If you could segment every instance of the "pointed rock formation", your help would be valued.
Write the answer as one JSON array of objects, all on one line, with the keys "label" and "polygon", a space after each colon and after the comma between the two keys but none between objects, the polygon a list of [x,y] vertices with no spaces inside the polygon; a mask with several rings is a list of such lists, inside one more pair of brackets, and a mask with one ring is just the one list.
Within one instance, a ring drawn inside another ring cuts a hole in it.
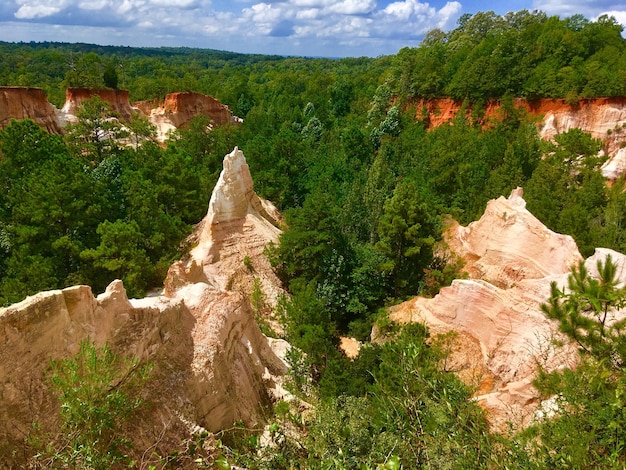
[{"label": "pointed rock formation", "polygon": [[527,210],[522,188],[514,189],[508,199],[503,197],[489,201],[482,217],[466,227],[455,225],[447,232],[447,241],[451,249],[465,261],[465,269],[473,279],[482,279],[500,287],[510,287],[520,280],[542,278],[549,275],[568,272],[570,267],[582,259],[575,242],[571,236],[559,234],[551,231]]},{"label": "pointed rock formation", "polygon": [[222,171],[212,194],[207,215],[199,225],[193,238],[194,247],[187,259],[174,263],[168,275],[165,286],[166,295],[174,295],[179,286],[199,281],[205,282],[219,289],[226,289],[236,281],[228,273],[237,272],[244,266],[244,257],[261,265],[254,267],[254,272],[263,272],[263,277],[272,280],[267,286],[271,298],[275,298],[278,292],[270,285],[281,285],[262,253],[268,243],[277,242],[280,231],[277,227],[281,219],[279,212],[270,202],[261,199],[254,192],[249,169],[242,151],[236,148],[231,153],[225,156]]},{"label": "pointed rock formation", "polygon": [[[550,282],[555,281],[562,287],[566,285],[570,268],[582,259],[572,238],[554,233],[541,224],[525,207],[522,192],[518,187],[509,197],[490,201],[482,218],[466,227],[456,226],[448,230],[447,241],[451,250],[465,261],[465,270],[470,279],[457,279],[433,298],[417,298],[392,309],[391,318],[400,322],[417,321],[426,323],[434,334],[454,333],[456,337],[450,348],[450,355],[446,362],[448,369],[457,372],[461,378],[477,388],[476,400],[487,409],[494,429],[501,429],[508,420],[523,426],[530,422],[538,400],[532,383],[538,364],[550,370],[574,365],[577,357],[576,348],[558,330],[558,325],[546,318],[539,308],[550,296]],[[558,339],[564,346],[554,347],[553,339]]]},{"label": "pointed rock formation", "polygon": [[94,297],[89,286],[79,286],[37,294],[0,311],[0,423],[0,455],[11,456],[14,449],[23,447],[25,434],[33,421],[49,426],[55,414],[55,405],[45,383],[51,359],[71,357],[78,351],[80,342],[89,337],[99,346],[107,342],[115,352],[125,356],[133,355],[154,365],[151,381],[142,394],[153,406],[142,415],[144,422],[136,432],[137,446],[146,448],[156,442],[165,449],[175,448],[197,427],[215,431],[229,427],[238,419],[251,426],[263,422],[262,406],[272,399],[287,365],[272,351],[274,346],[285,351],[287,344],[265,338],[257,325],[249,298],[254,285],[260,285],[270,305],[282,289],[262,251],[266,244],[277,239],[280,232],[273,224],[279,216],[273,207],[256,196],[243,153],[236,148],[225,160],[225,167],[211,200],[211,207],[195,233],[197,246],[187,258],[171,266],[163,295],[141,299],[128,299],[121,281],[113,281],[104,294]]}]

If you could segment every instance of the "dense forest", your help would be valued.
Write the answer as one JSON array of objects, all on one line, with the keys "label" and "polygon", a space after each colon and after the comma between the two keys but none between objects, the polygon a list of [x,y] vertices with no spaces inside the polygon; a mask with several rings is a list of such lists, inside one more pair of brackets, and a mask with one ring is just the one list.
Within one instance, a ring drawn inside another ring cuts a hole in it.
[{"label": "dense forest", "polygon": [[[472,391],[438,366],[441,352],[421,325],[406,327],[385,345],[367,345],[357,360],[349,362],[336,347],[342,333],[367,341],[374,322],[391,333],[398,328],[386,322],[384,307],[417,294],[433,295],[457,275],[459,264],[434,250],[448,215],[465,224],[481,216],[487,201],[523,185],[529,210],[553,230],[572,235],[585,256],[599,245],[626,252],[622,226],[626,213],[624,181],[607,186],[599,171],[601,143],[580,131],[570,131],[547,143],[539,139],[534,121],[513,105],[512,97],[560,97],[572,102],[584,97],[626,95],[626,58],[622,27],[610,16],[590,21],[578,15],[563,19],[521,10],[501,17],[491,12],[463,16],[453,31],[432,30],[417,48],[404,48],[395,56],[338,60],[247,55],[195,49],[144,49],[56,43],[0,44],[0,85],[39,86],[60,107],[67,86],[128,88],[133,101],[157,98],[174,91],[194,91],[214,95],[245,120],[241,126],[225,126],[209,132],[201,118],[174,136],[165,149],[150,140],[154,130],[139,117],[123,128],[106,119],[110,111],[98,100],[90,101],[64,136],[49,135],[30,121],[14,122],[0,133],[0,301],[8,305],[38,291],[86,282],[99,292],[114,278],[122,278],[131,296],[161,285],[167,266],[185,250],[184,239],[204,214],[224,156],[237,144],[245,152],[258,192],[284,211],[286,231],[268,255],[291,296],[279,304],[287,339],[302,352],[291,356],[295,392],[318,404],[318,418],[297,441],[292,435],[299,419],[289,408],[277,407],[272,435],[276,444],[264,454],[255,436],[236,432],[225,455],[252,468],[448,468],[622,468],[625,463],[624,353],[620,334],[589,346],[581,369],[540,377],[540,391],[566,397],[572,409],[556,420],[509,437],[490,435],[483,412],[469,400]],[[477,116],[488,99],[501,99],[503,114],[492,126],[482,127],[462,112],[450,123],[431,130],[414,107],[415,99],[447,96],[465,101]],[[140,146],[125,146],[114,140],[91,142],[93,128],[146,141]],[[551,313],[559,321],[578,307],[555,291]],[[626,298],[606,273],[607,292]],[[310,383],[297,381],[314,370]]]}]

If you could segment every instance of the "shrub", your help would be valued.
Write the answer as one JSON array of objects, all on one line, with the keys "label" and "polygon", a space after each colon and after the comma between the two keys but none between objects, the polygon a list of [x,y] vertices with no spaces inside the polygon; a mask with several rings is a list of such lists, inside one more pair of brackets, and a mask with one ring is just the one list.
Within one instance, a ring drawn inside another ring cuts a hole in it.
[{"label": "shrub", "polygon": [[142,364],[134,358],[121,359],[111,351],[107,345],[97,349],[94,342],[89,339],[80,344],[80,349],[76,357],[52,362],[49,380],[50,385],[60,404],[60,410],[58,431],[52,434],[41,447],[36,462],[46,467],[55,467],[59,465],[72,468],[108,469],[117,464],[130,464],[128,453],[131,448],[131,441],[122,431],[123,426],[143,403],[141,398],[130,393],[133,389],[145,384],[148,379],[150,367]]}]

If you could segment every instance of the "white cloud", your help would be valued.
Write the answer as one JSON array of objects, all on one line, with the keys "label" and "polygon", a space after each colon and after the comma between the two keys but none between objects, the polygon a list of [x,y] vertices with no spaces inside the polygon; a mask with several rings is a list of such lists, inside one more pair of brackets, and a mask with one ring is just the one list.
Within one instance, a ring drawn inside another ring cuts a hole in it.
[{"label": "white cloud", "polygon": [[19,19],[38,19],[53,15],[59,12],[68,5],[68,1],[58,0],[17,0],[16,3],[19,7],[14,16]]},{"label": "white cloud", "polygon": [[570,16],[574,14],[582,14],[589,18],[597,17],[601,12],[614,11],[620,12],[626,10],[626,2],[622,1],[608,0],[596,0],[592,2],[587,0],[533,0],[533,8],[542,10],[551,15]]},{"label": "white cloud", "polygon": [[377,3],[375,0],[346,0],[341,2],[334,2],[328,7],[330,12],[346,15],[363,15],[371,13],[375,10]]},{"label": "white cloud", "polygon": [[[140,41],[155,45],[172,45],[170,39],[184,45],[219,48],[233,50],[237,46],[241,51],[317,55],[346,55],[351,48],[362,45],[353,55],[377,55],[394,52],[404,45],[415,44],[424,33],[436,27],[452,26],[461,12],[461,5],[455,1],[449,2],[439,9],[419,0],[398,0],[388,5],[376,0],[228,0],[15,0],[18,8],[12,13],[21,20],[70,26],[119,28],[117,37],[133,38],[132,46]],[[0,40],[7,39],[0,24]],[[159,43],[156,38],[167,38],[167,44]],[[270,50],[278,45],[277,50]]]},{"label": "white cloud", "polygon": [[605,14],[609,16],[613,16],[626,30],[626,1],[604,0],[598,0],[591,2],[587,0],[533,0],[533,8],[540,9],[550,15],[558,15],[562,17],[568,17],[577,14],[582,14],[587,18],[595,21],[599,17]]},{"label": "white cloud", "polygon": [[622,25],[626,25],[626,7],[624,10],[618,11],[606,11],[602,12],[597,16],[605,15],[612,16]]},{"label": "white cloud", "polygon": [[198,3],[196,0],[148,0],[151,4],[159,7],[178,8],[188,8],[194,6]]},{"label": "white cloud", "polygon": [[33,19],[45,17],[52,15],[56,13],[61,10],[58,8],[49,6],[41,5],[23,5],[16,11],[14,16],[19,19]]},{"label": "white cloud", "polygon": [[422,3],[416,0],[406,0],[389,4],[385,9],[377,13],[377,20],[375,26],[376,32],[378,37],[402,37],[416,39],[435,27],[444,28],[451,26],[461,13],[461,4],[455,1],[449,2],[438,10],[426,3]]},{"label": "white cloud", "polygon": [[78,3],[78,8],[85,10],[99,10],[113,8],[113,2],[109,0],[101,0],[99,1],[83,1]]},{"label": "white cloud", "polygon": [[132,10],[134,6],[132,1],[128,0],[124,0],[121,5],[117,7],[117,12],[122,15],[124,15],[128,13]]},{"label": "white cloud", "polygon": [[319,9],[311,8],[306,8],[308,9],[298,10],[296,14],[296,18],[299,20],[313,20],[319,18],[320,14]]},{"label": "white cloud", "polygon": [[259,32],[265,34],[274,30],[274,26],[285,26],[288,22],[293,23],[292,37],[324,37],[337,36],[338,40],[348,41],[350,35],[385,38],[405,35],[412,39],[435,27],[442,27],[455,21],[460,13],[462,5],[456,1],[448,3],[438,10],[427,3],[423,3],[417,0],[409,0],[397,1],[377,10],[377,2],[373,0],[289,0],[281,2],[259,3],[243,10],[243,17],[254,24]]}]

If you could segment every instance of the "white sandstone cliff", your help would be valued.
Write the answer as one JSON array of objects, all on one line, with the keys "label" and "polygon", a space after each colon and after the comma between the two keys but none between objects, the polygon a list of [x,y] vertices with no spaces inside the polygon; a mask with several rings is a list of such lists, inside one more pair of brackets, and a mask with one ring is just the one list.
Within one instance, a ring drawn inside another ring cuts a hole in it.
[{"label": "white sandstone cliff", "polygon": [[[71,357],[78,351],[80,342],[89,337],[99,346],[107,342],[116,353],[135,356],[154,365],[151,382],[141,393],[151,405],[135,435],[139,443],[176,447],[193,429],[202,428],[215,431],[229,427],[238,419],[251,426],[263,422],[263,405],[270,401],[287,366],[271,349],[277,340],[268,340],[259,329],[248,297],[256,276],[270,304],[279,294],[280,286],[262,252],[267,244],[276,240],[280,232],[276,227],[278,212],[254,193],[251,178],[242,152],[236,149],[225,158],[225,166],[211,200],[211,208],[195,234],[197,245],[188,258],[171,266],[163,295],[141,299],[128,299],[121,281],[114,281],[104,293],[94,297],[89,286],[79,286],[37,294],[0,311],[0,422],[0,455],[7,456],[23,447],[32,422],[51,423],[56,409],[45,382],[51,359]],[[236,207],[236,211],[217,210],[226,207]],[[269,212],[274,215],[270,222],[265,218]]]}]

